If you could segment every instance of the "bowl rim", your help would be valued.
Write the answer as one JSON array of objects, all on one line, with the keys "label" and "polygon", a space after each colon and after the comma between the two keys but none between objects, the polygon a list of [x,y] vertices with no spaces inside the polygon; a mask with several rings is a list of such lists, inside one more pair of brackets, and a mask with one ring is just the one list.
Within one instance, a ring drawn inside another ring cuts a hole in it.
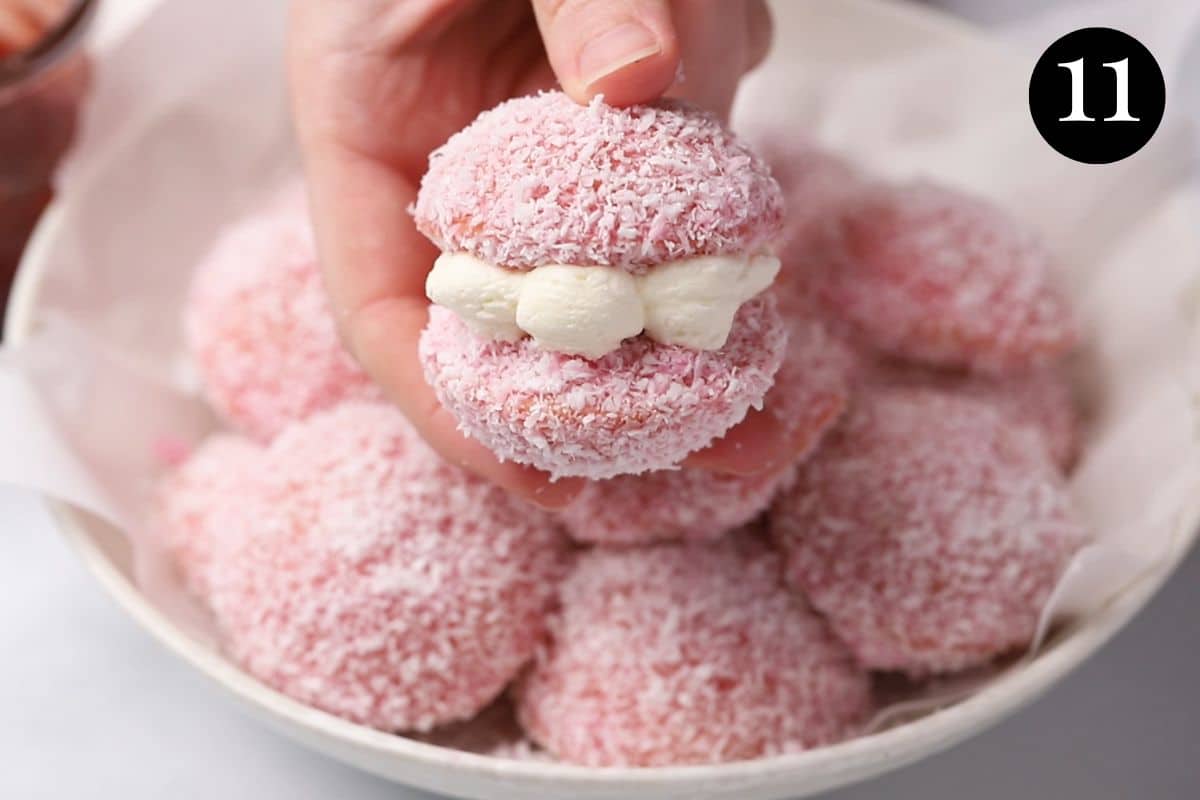
[{"label": "bowl rim", "polygon": [[[86,530],[95,520],[66,502],[42,498],[55,524],[89,571],[118,605],[158,642],[234,696],[248,710],[290,738],[335,743],[343,749],[328,754],[394,780],[368,759],[388,758],[438,769],[450,768],[488,778],[595,788],[609,786],[623,789],[765,781],[773,777],[816,776],[821,786],[832,787],[878,775],[948,748],[1027,706],[1108,642],[1148,603],[1184,559],[1200,530],[1192,528],[1174,542],[1171,553],[1085,621],[1072,624],[1058,638],[1033,657],[1021,660],[984,689],[959,702],[901,725],[814,750],[746,761],[699,765],[599,768],[545,761],[511,759],[456,750],[360,726],[302,704],[261,683],[180,629],[143,596]],[[67,209],[61,197],[43,215],[24,253],[9,300],[4,335],[8,345],[20,345],[34,333],[40,293],[54,244],[67,222]],[[908,5],[896,0],[840,0],[845,5],[902,18],[944,36],[961,40],[981,35],[973,25],[931,8]],[[93,181],[99,170],[84,177]],[[358,758],[343,748],[358,750]]]}]

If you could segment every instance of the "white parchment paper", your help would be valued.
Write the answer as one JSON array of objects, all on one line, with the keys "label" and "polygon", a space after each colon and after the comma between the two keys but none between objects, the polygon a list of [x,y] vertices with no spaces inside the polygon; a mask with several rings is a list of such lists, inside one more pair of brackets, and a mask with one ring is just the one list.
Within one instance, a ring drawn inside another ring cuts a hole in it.
[{"label": "white parchment paper", "polygon": [[[1196,393],[1200,343],[1193,333],[1200,304],[1200,205],[1191,172],[1198,151],[1186,113],[1174,106],[1154,142],[1126,162],[1101,168],[1069,163],[1041,142],[1028,116],[1027,77],[1041,49],[1070,29],[1106,20],[1141,36],[1168,70],[1170,87],[1186,60],[1200,10],[1187,3],[1156,0],[1137,4],[1089,3],[1012,32],[1010,45],[985,44],[952,31],[936,36],[859,37],[861,6],[847,2],[844,14],[822,16],[824,29],[797,28],[797,3],[777,3],[779,38],[773,58],[747,83],[735,109],[734,125],[753,140],[812,137],[883,177],[932,176],[987,195],[1039,228],[1056,251],[1088,332],[1088,345],[1075,364],[1092,415],[1087,450],[1071,485],[1096,541],[1071,564],[1044,620],[1090,614],[1138,581],[1166,567],[1190,540],[1200,517],[1200,402]],[[152,482],[175,453],[212,428],[182,356],[179,315],[188,275],[220,227],[260,200],[296,166],[281,71],[285,3],[211,0],[161,4],[124,35],[108,38],[83,140],[65,174],[61,198],[35,249],[41,274],[23,276],[21,317],[34,324],[0,355],[0,481],[29,487],[96,513],[128,536],[141,587],[153,602],[193,631],[199,624],[138,526]],[[898,716],[945,702],[988,679],[975,677],[895,707]]]}]

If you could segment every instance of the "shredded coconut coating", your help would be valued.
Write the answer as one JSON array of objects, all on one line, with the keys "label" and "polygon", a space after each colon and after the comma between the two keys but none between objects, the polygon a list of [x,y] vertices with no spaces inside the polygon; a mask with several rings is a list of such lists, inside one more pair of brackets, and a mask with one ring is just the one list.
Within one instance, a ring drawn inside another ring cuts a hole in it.
[{"label": "shredded coconut coating", "polygon": [[969,668],[1029,644],[1042,609],[1067,563],[1085,539],[1064,482],[1037,434],[1027,428],[1010,424],[999,411],[983,401],[947,392],[904,387],[865,392],[814,458],[802,466],[795,488],[782,496],[771,513],[771,529],[787,556],[786,577],[823,613],[836,633],[868,669],[903,671],[915,677]]},{"label": "shredded coconut coating", "polygon": [[761,151],[780,184],[785,200],[785,218],[774,249],[781,261],[781,270],[772,289],[779,309],[791,327],[788,352],[765,405],[784,421],[795,420],[794,429],[811,444],[799,448],[802,458],[818,444],[821,436],[843,411],[864,366],[853,335],[842,321],[830,315],[815,296],[816,279],[824,262],[823,232],[836,222],[842,209],[866,186],[866,179],[847,161],[804,136],[796,135],[785,138],[776,136],[761,143]]},{"label": "shredded coconut coating", "polygon": [[1066,298],[1054,287],[1050,255],[1038,239],[1000,209],[974,197],[929,182],[916,182],[897,186],[882,185],[860,192],[826,233],[824,269],[820,278],[819,295],[831,312],[851,324],[871,347],[893,356],[938,367],[961,368],[992,374],[1008,374],[1051,364],[1077,344],[1078,331]]},{"label": "shredded coconut coating", "polygon": [[776,250],[784,264],[783,278],[792,270],[804,270],[820,257],[811,251],[814,235],[837,218],[841,207],[867,186],[867,179],[845,159],[801,135],[784,140],[776,138],[763,143],[759,149],[779,184],[784,198],[785,214]]},{"label": "shredded coconut coating", "polygon": [[211,604],[229,654],[252,675],[295,699],[349,720],[385,730],[427,731],[438,725],[470,718],[495,699],[533,653],[563,568],[564,541],[549,517],[491,485],[441,461],[415,434],[398,410],[383,405],[347,404],[286,429],[265,453],[265,489],[241,495],[243,527],[219,555],[211,572]]},{"label": "shredded coconut coating", "polygon": [[207,401],[233,427],[259,441],[268,441],[290,423],[349,400],[376,400],[383,396],[340,344],[319,272],[313,235],[300,187],[290,187],[264,209],[228,228],[196,270],[184,313],[187,346],[200,374]]},{"label": "shredded coconut coating", "polygon": [[605,105],[599,97],[585,108],[558,91],[509,100],[483,114],[432,154],[413,210],[417,227],[445,252],[466,252],[490,263],[522,270],[546,264],[615,265],[636,273],[656,264],[701,255],[756,253],[777,236],[783,211],[780,191],[764,162],[712,115],[676,101],[620,109]]},{"label": "shredded coconut coating", "polygon": [[887,386],[929,386],[983,400],[998,409],[1013,423],[1028,426],[1041,436],[1053,459],[1064,473],[1069,473],[1079,457],[1082,446],[1082,419],[1073,386],[1065,370],[1059,366],[1001,378],[931,370],[911,365],[892,362],[873,367],[872,381]]},{"label": "shredded coconut coating", "polygon": [[620,349],[595,360],[541,350],[533,341],[501,342],[477,338],[451,311],[434,306],[419,344],[425,376],[444,406],[458,419],[462,431],[486,445],[501,458],[538,467],[554,477],[577,476],[600,479],[673,467],[691,452],[703,448],[741,420],[751,407],[760,407],[783,357],[788,335],[770,297],[763,294],[740,308],[726,345],[718,351],[701,351],[656,343],[644,336],[627,340]]},{"label": "shredded coconut coating", "polygon": [[788,316],[820,318],[829,334],[851,343],[857,338],[843,320],[828,313],[816,293],[828,256],[830,231],[856,196],[871,184],[845,160],[802,137],[783,141],[772,141],[763,145],[763,151],[783,190],[786,210],[783,227],[774,248],[782,264],[774,288],[781,312]]},{"label": "shredded coconut coating", "polygon": [[[744,477],[686,468],[633,476],[624,476],[590,483],[560,516],[570,535],[577,541],[590,543],[635,544],[670,540],[709,541],[745,524],[765,510],[776,493],[790,482],[795,468]],[[850,346],[831,335],[820,320],[795,309],[785,322],[790,331],[783,360],[762,407],[777,419],[781,432],[793,442],[797,463],[808,457],[845,410],[859,366],[857,355]]]},{"label": "shredded coconut coating", "polygon": [[666,541],[711,541],[748,523],[767,509],[776,493],[794,478],[795,467],[752,475],[733,475],[686,467],[678,470],[659,471],[637,476],[622,476],[588,483],[570,506],[560,512],[560,518],[570,536],[578,542],[635,545]]},{"label": "shredded coconut coating", "polygon": [[178,467],[167,475],[159,485],[154,506],[152,527],[167,554],[172,560],[189,591],[204,600],[209,596],[209,572],[213,565],[214,555],[222,545],[217,539],[235,534],[240,529],[242,506],[240,498],[260,477],[263,451],[250,441],[234,435],[218,434],[207,439]]},{"label": "shredded coconut coating", "polygon": [[713,544],[673,544],[642,548],[596,548],[583,553],[561,589],[561,608],[551,621],[551,638],[516,687],[518,717],[532,739],[563,760],[589,766],[650,766],[709,763],[758,758],[832,743],[854,733],[871,708],[869,679],[801,598],[781,585],[779,557],[744,531]]}]

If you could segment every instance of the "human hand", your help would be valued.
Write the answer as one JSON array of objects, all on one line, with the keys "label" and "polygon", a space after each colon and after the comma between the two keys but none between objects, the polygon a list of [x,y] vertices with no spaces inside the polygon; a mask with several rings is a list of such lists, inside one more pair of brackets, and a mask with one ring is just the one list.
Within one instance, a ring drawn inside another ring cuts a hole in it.
[{"label": "human hand", "polygon": [[[438,252],[416,229],[408,213],[430,152],[482,112],[503,100],[560,84],[571,97],[582,103],[601,93],[614,106],[648,102],[668,92],[726,115],[739,79],[764,56],[770,39],[770,19],[762,0],[532,0],[469,0],[295,0],[289,49],[289,69],[295,118],[306,169],[324,276],[338,325],[351,352],[440,455],[548,508],[564,506],[580,488],[581,480],[549,481],[547,474],[518,464],[502,463],[484,446],[465,437],[424,380],[416,346],[426,319],[425,278]],[[756,415],[693,460],[710,468],[746,472],[780,463],[782,438],[763,430],[767,415]]]},{"label": "human hand", "polygon": [[34,46],[50,30],[61,22],[66,14],[68,7],[68,0],[11,0],[0,4],[0,59]]}]

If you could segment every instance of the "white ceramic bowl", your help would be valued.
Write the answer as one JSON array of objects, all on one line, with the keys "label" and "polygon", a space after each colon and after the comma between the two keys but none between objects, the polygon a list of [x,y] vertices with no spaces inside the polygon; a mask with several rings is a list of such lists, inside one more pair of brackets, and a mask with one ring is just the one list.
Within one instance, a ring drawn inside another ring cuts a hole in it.
[{"label": "white ceramic bowl", "polygon": [[[972,697],[952,707],[887,731],[811,752],[729,765],[643,769],[594,769],[561,764],[504,760],[441,748],[357,726],[292,701],[246,675],[211,648],[191,638],[145,598],[132,581],[130,548],[120,532],[66,505],[49,502],[58,525],[86,565],[117,602],[154,637],[239,700],[251,712],[281,732],[323,753],[400,783],[458,796],[496,800],[566,797],[587,800],[605,798],[736,798],[743,800],[797,797],[860,781],[910,763],[948,747],[980,731],[1031,702],[1101,647],[1146,604],[1187,550],[1180,546],[1172,563],[1058,637],[1034,659],[1015,668]],[[836,3],[791,1],[778,7],[781,26],[806,31],[808,39],[794,45],[814,49],[859,46],[867,56],[882,56],[932,44],[969,42],[981,35],[958,22],[921,8],[869,0],[840,0]],[[70,197],[47,214],[28,251],[10,307],[6,334],[11,344],[26,339],[39,312],[43,281],[62,235],[66,218],[88,213],[88,209],[68,208]],[[825,34],[832,15],[842,31],[850,19],[856,31],[856,41],[832,40]],[[104,169],[92,171],[91,182],[106,180]]]}]

